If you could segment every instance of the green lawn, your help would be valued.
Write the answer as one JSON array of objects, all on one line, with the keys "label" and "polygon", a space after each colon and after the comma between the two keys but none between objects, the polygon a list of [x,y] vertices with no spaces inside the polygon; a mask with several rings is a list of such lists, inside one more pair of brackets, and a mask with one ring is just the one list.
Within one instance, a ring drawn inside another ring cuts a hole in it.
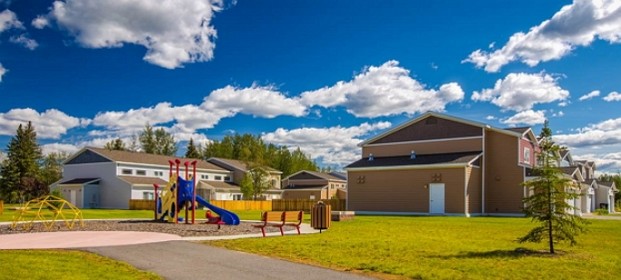
[{"label": "green lawn", "polygon": [[[534,226],[527,218],[500,218],[482,217],[472,218],[450,217],[393,217],[359,216],[352,222],[333,222],[330,229],[321,234],[219,241],[208,242],[209,244],[347,271],[358,271],[386,278],[441,279],[475,279],[486,278],[509,279],[613,279],[621,277],[621,220],[591,220],[588,233],[579,237],[579,245],[572,247],[565,244],[556,245],[558,253],[555,257],[541,252],[546,250],[545,244],[519,244],[514,241]],[[90,269],[109,271],[108,265],[111,260],[80,252],[43,250],[45,251],[3,251],[0,255],[0,271],[7,271],[3,266],[16,263],[28,263],[28,270],[17,270],[9,275],[0,273],[0,279],[39,278],[28,273],[50,272],[56,278],[62,279],[65,272],[69,273],[72,279],[82,277],[74,272],[86,270],[80,267],[64,265],[74,259],[86,260],[83,264]],[[122,218],[151,218],[152,211],[85,209],[83,213],[85,219]],[[234,211],[243,220],[257,220],[260,216],[260,211]],[[31,260],[33,255],[41,255],[50,260],[60,259],[61,264],[53,264]],[[134,271],[128,274],[128,279],[151,279],[149,275]],[[0,220],[11,220],[14,211],[6,209]],[[205,211],[197,211],[197,217],[202,217]],[[306,214],[305,223],[310,217]]]},{"label": "green lawn", "polygon": [[349,222],[333,222],[330,229],[321,234],[206,242],[213,245],[348,271],[361,271],[385,278],[446,279],[620,279],[621,273],[621,221],[592,220],[587,234],[579,236],[579,245],[572,247],[563,243],[556,248],[559,254],[552,256],[541,252],[546,249],[545,244],[519,244],[514,241],[535,225],[525,218],[494,218],[488,217],[472,218],[450,217],[392,217],[360,216]]},{"label": "green lawn", "polygon": [[[83,219],[119,219],[142,218],[153,218],[153,211],[143,210],[130,210],[108,209],[82,209]],[[4,212],[0,217],[0,221],[12,221],[16,211],[10,208],[5,207]]]},{"label": "green lawn", "polygon": [[75,251],[55,250],[3,250],[0,254],[0,279],[73,279],[162,279],[157,275],[152,273],[141,271],[125,263],[106,258],[95,254]]}]

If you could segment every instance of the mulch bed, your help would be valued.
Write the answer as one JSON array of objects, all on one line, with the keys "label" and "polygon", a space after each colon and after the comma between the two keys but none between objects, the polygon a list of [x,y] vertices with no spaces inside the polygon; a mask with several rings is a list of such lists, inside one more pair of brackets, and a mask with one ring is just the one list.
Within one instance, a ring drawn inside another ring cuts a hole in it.
[{"label": "mulch bed", "polygon": [[[261,233],[261,230],[252,226],[252,223],[243,222],[238,225],[221,225],[220,229],[215,224],[206,224],[202,221],[198,221],[194,224],[187,224],[181,223],[177,224],[171,223],[156,222],[149,220],[110,220],[106,221],[84,221],[84,227],[80,227],[77,222],[73,229],[69,229],[61,222],[57,222],[55,226],[51,230],[47,230],[42,224],[36,223],[30,230],[23,230],[19,225],[15,229],[11,229],[10,225],[0,225],[0,234],[7,234],[28,233],[58,231],[134,231],[157,232],[179,235],[183,237],[196,236],[210,236],[235,235]],[[277,228],[266,227],[266,231],[271,232],[278,231]]]}]

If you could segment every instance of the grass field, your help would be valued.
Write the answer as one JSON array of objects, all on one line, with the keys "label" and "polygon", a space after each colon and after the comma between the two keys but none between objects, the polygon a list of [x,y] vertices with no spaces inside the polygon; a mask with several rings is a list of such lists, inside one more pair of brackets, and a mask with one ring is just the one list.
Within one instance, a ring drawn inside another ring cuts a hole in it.
[{"label": "grass field", "polygon": [[[578,237],[579,245],[572,247],[565,244],[557,245],[557,256],[545,254],[546,244],[519,244],[514,241],[535,225],[525,218],[503,218],[481,217],[472,218],[450,217],[393,217],[357,216],[353,222],[333,222],[331,228],[321,234],[219,241],[208,242],[208,244],[347,271],[358,271],[389,279],[482,279],[619,279],[621,275],[621,220],[591,220],[588,233]],[[0,279],[33,278],[46,278],[52,274],[56,280],[70,275],[71,279],[90,278],[74,272],[96,270],[103,275],[110,275],[110,263],[114,267],[122,264],[84,252],[46,250],[40,251],[21,250],[17,251],[4,251],[0,256],[0,271],[8,271],[5,266],[19,262],[28,263],[27,270],[16,270],[8,274],[0,274]],[[98,219],[151,218],[152,211],[87,209],[82,211],[85,219]],[[128,266],[128,271],[119,276],[128,279],[158,279],[154,276],[135,270]],[[260,211],[235,211],[242,220],[257,220],[260,216]],[[11,221],[14,211],[6,209],[0,220]],[[64,264],[80,260],[84,267]],[[31,276],[32,271],[43,273],[46,277]],[[305,222],[309,222],[309,215],[305,215]],[[205,211],[198,211],[199,218]],[[38,261],[39,256],[46,260]]]},{"label": "grass field", "polygon": [[53,250],[3,250],[0,254],[0,279],[4,280],[23,279],[116,279],[162,279],[157,275],[152,273],[141,271],[125,263],[106,258],[95,254],[75,251]]},{"label": "grass field", "polygon": [[447,217],[379,217],[361,216],[350,222],[333,222],[330,229],[321,234],[207,242],[213,245],[347,271],[362,271],[386,278],[438,279],[620,279],[621,273],[621,221],[611,221],[593,220],[589,226],[589,232],[579,237],[579,245],[572,247],[565,244],[556,245],[558,255],[552,256],[545,253],[545,244],[519,244],[514,241],[534,226],[527,218],[493,218],[489,217],[471,218]]}]

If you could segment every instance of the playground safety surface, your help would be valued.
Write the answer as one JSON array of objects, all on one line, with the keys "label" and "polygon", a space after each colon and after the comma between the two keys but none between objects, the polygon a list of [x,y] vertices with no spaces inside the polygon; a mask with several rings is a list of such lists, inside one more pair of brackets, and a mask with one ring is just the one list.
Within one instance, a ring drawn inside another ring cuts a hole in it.
[{"label": "playground safety surface", "polygon": [[[112,246],[154,243],[159,242],[181,240],[191,241],[244,238],[261,237],[261,233],[226,235],[202,236],[192,236],[184,237],[173,234],[157,232],[135,231],[57,231],[55,232],[45,232],[10,234],[0,234],[0,249],[52,249]],[[302,234],[315,233],[319,231],[313,229],[307,224],[302,224],[300,228]],[[269,236],[280,236],[280,232],[273,232],[266,234]],[[294,230],[285,232],[285,234],[297,234]]]}]

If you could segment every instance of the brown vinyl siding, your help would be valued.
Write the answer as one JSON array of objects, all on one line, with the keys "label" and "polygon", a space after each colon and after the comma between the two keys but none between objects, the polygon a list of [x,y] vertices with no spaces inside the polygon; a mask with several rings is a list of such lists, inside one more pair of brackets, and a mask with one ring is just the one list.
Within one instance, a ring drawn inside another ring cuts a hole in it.
[{"label": "brown vinyl siding", "polygon": [[418,154],[434,154],[451,153],[475,151],[482,151],[482,138],[476,139],[460,139],[456,140],[444,139],[447,141],[439,141],[415,143],[402,143],[404,144],[395,143],[388,145],[372,145],[370,146],[366,145],[362,147],[362,157],[366,157],[371,153],[376,157],[399,156],[406,155],[410,155],[411,151],[414,151]]},{"label": "brown vinyl siding", "polygon": [[523,188],[521,184],[524,178],[524,168],[518,165],[519,157],[518,153],[519,145],[519,138],[487,130],[486,134],[485,173],[485,213],[521,213],[523,205],[522,201],[523,195]]},{"label": "brown vinyl siding", "polygon": [[[389,170],[375,171],[361,171],[349,170],[348,175],[348,210],[359,211],[404,212],[410,212],[429,213],[429,185],[432,181],[434,174],[441,174],[441,181],[436,183],[445,183],[445,213],[464,213],[464,189],[465,179],[464,168]],[[360,183],[359,177],[364,176],[364,183]]]},{"label": "brown vinyl siding", "polygon": [[373,142],[370,144],[399,142],[436,139],[482,136],[482,128],[466,124],[432,116],[426,118],[405,127]]},{"label": "brown vinyl siding", "polygon": [[467,213],[481,213],[481,185],[482,183],[481,178],[482,168],[468,167],[466,168],[467,190]]}]

